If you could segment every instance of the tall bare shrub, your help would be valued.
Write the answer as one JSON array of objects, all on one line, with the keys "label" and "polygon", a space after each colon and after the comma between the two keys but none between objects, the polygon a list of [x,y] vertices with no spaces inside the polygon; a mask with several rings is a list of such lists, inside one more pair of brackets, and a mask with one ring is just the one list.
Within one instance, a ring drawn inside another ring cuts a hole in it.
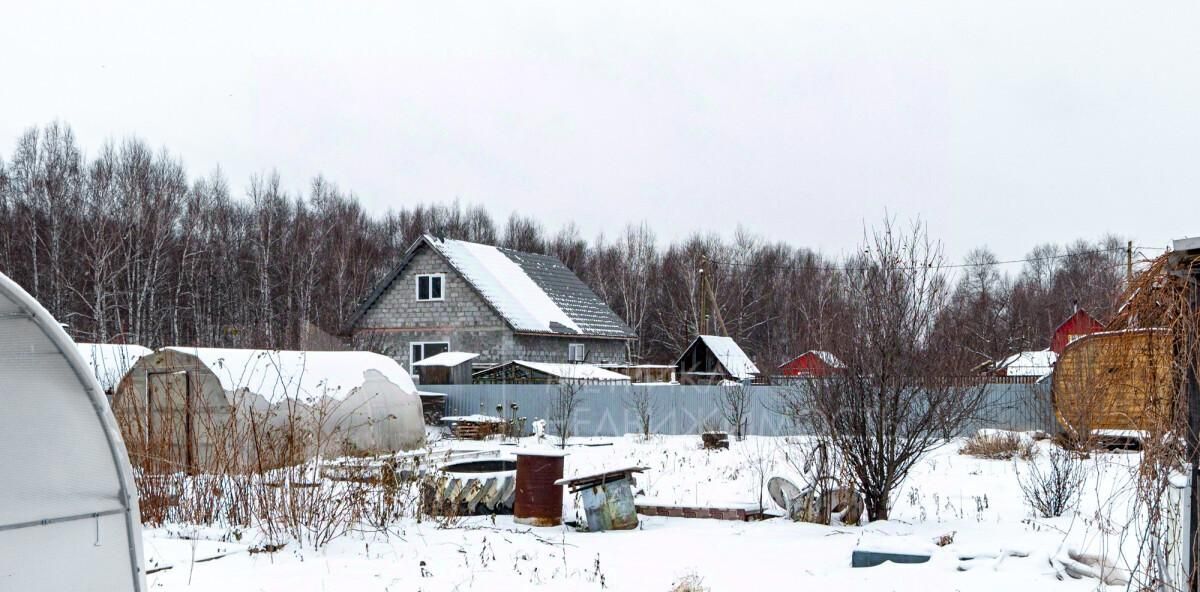
[{"label": "tall bare shrub", "polygon": [[920,457],[959,433],[975,417],[983,399],[983,386],[958,386],[950,378],[964,369],[964,354],[952,339],[933,338],[938,320],[946,304],[948,289],[939,245],[930,239],[919,221],[906,229],[897,227],[893,221],[886,219],[882,226],[867,233],[859,255],[848,260],[843,284],[847,293],[846,325],[829,337],[845,367],[829,377],[806,381],[784,391],[782,409],[796,422],[834,447],[852,476],[857,490],[863,494],[871,520],[888,519],[891,496]]},{"label": "tall bare shrub", "polygon": [[556,432],[560,439],[560,448],[565,448],[568,440],[571,436],[574,428],[573,424],[576,412],[582,400],[583,385],[576,381],[564,378],[556,388],[550,402],[549,422]]}]

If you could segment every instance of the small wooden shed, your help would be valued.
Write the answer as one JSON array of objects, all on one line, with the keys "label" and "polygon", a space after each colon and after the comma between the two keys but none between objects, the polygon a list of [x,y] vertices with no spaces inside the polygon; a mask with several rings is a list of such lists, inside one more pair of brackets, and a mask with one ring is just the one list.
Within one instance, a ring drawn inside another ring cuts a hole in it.
[{"label": "small wooden shed", "polygon": [[845,365],[833,354],[826,351],[810,350],[779,366],[777,370],[778,375],[788,377],[813,378],[827,377],[836,373],[844,371]]},{"label": "small wooden shed", "polygon": [[1073,314],[1056,328],[1052,335],[1050,350],[1057,355],[1061,355],[1068,344],[1086,335],[1105,330],[1104,325],[1094,318],[1083,309],[1077,308]]},{"label": "small wooden shed", "polygon": [[550,363],[515,360],[475,373],[473,378],[476,383],[487,384],[618,384],[631,382],[629,377],[591,364],[581,363]]},{"label": "small wooden shed", "polygon": [[429,357],[413,363],[412,366],[418,383],[424,385],[467,384],[472,384],[472,361],[479,357],[478,353],[447,351]]},{"label": "small wooden shed", "polygon": [[1156,422],[1169,421],[1176,385],[1171,371],[1172,357],[1172,336],[1168,330],[1151,328],[1093,333],[1077,339],[1066,346],[1056,364],[1053,375],[1052,395],[1056,416],[1063,429],[1074,438],[1088,438],[1097,430],[1149,430]]},{"label": "small wooden shed", "polygon": [[728,382],[745,382],[757,379],[761,373],[757,367],[732,338],[722,336],[698,335],[675,362],[678,379],[681,384],[720,384]]}]

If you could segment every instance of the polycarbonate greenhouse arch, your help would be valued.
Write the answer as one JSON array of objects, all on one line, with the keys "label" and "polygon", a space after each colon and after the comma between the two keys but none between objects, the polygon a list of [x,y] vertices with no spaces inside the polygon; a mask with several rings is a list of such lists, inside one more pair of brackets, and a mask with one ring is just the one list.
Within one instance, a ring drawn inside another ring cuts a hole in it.
[{"label": "polycarbonate greenhouse arch", "polygon": [[0,475],[0,588],[15,590],[81,590],[142,592],[145,588],[137,496],[125,446],[102,389],[70,337],[44,307],[8,277],[0,275]]}]

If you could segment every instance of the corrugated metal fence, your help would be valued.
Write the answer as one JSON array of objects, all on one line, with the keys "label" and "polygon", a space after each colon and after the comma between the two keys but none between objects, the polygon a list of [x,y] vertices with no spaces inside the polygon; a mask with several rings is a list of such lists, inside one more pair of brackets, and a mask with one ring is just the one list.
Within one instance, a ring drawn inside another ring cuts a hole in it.
[{"label": "corrugated metal fence", "polygon": [[[591,385],[582,387],[573,423],[575,436],[617,436],[640,431],[638,416],[630,403],[634,389],[646,389],[652,403],[651,423],[653,433],[671,435],[696,434],[708,427],[727,429],[721,413],[722,386],[638,385]],[[477,414],[497,416],[497,405],[503,406],[506,417],[511,416],[511,403],[518,405],[517,416],[530,419],[548,418],[552,402],[558,394],[558,387],[551,385],[422,385],[420,390],[447,394],[446,416]],[[1047,387],[1033,384],[990,384],[985,387],[985,402],[975,423],[965,429],[963,433],[971,433],[980,428],[1056,431]],[[787,418],[777,410],[784,386],[751,386],[748,424],[750,434],[778,436],[796,433]]]}]

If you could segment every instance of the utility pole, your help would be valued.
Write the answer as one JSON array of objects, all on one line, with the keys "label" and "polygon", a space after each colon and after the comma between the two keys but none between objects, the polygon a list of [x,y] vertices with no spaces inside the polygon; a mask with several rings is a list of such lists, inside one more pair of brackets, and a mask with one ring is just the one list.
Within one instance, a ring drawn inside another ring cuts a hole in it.
[{"label": "utility pole", "polygon": [[709,262],[706,256],[702,256],[702,265],[700,269],[701,319],[704,324],[704,329],[699,332],[701,334],[713,334],[714,332],[708,329],[712,325],[711,321],[706,313],[706,300],[711,299],[713,314],[716,318],[717,323],[716,325],[720,330],[720,336],[728,336],[729,334],[720,311],[720,305],[716,298],[715,293],[708,279],[711,273],[705,274]]},{"label": "utility pole", "polygon": [[702,335],[707,333],[707,319],[705,307],[706,303],[707,295],[705,287],[707,286],[706,278],[704,274],[707,261],[707,257],[702,254],[699,272],[699,283],[700,313],[697,322],[697,334]]},{"label": "utility pole", "polygon": [[1131,239],[1127,244],[1126,254],[1127,258],[1126,264],[1127,278],[1127,287],[1132,286],[1133,274],[1133,243]]}]

